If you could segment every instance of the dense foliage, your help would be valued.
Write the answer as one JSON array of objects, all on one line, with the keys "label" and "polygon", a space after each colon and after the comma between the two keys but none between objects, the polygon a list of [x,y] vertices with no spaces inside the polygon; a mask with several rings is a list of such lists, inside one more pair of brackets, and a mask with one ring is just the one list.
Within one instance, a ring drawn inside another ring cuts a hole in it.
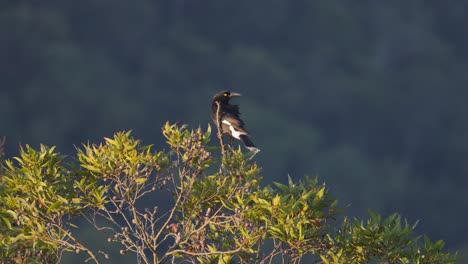
[{"label": "dense foliage", "polygon": [[37,149],[40,143],[57,146],[65,155],[74,153],[73,146],[89,140],[96,143],[101,136],[132,129],[137,137],[149,142],[162,143],[158,126],[166,120],[177,120],[192,125],[208,123],[210,98],[217,91],[228,88],[244,94],[239,103],[248,128],[263,153],[255,158],[261,163],[267,182],[277,181],[286,184],[288,173],[301,179],[304,174],[319,175],[327,179],[334,197],[350,202],[349,215],[363,217],[369,208],[388,214],[395,211],[401,212],[412,222],[423,219],[418,231],[445,239],[451,249],[468,250],[468,215],[466,193],[468,165],[468,89],[468,33],[468,1],[414,1],[272,0],[240,1],[151,0],[129,1],[103,0],[20,1],[0,0],[0,137],[7,136],[7,157],[17,156],[17,143],[26,142]]},{"label": "dense foliage", "polygon": [[[130,132],[121,132],[99,144],[87,144],[79,148],[76,160],[69,163],[52,148],[44,146],[37,150],[27,146],[21,149],[20,156],[3,162],[0,180],[0,262],[5,263],[57,263],[65,251],[86,254],[89,261],[99,263],[108,259],[114,263],[118,257],[107,252],[111,244],[118,245],[121,255],[131,254],[136,263],[164,263],[185,261],[192,263],[267,263],[281,260],[290,263],[393,263],[447,264],[455,262],[455,256],[442,250],[443,241],[432,242],[426,237],[423,242],[413,234],[414,225],[409,225],[396,213],[384,219],[373,212],[368,220],[337,220],[343,212],[328,192],[325,184],[308,178],[295,183],[291,178],[287,184],[261,185],[260,169],[249,155],[230,147],[219,160],[212,155],[219,150],[208,146],[211,130],[189,130],[184,126],[166,124],[163,129],[170,151],[153,151],[151,146],[146,146],[132,137]],[[72,219],[84,218],[106,237],[109,244],[94,251],[74,235],[83,229],[72,224]],[[143,204],[140,202],[156,193],[161,193],[172,198],[166,211],[163,206],[166,200],[152,200]]]}]

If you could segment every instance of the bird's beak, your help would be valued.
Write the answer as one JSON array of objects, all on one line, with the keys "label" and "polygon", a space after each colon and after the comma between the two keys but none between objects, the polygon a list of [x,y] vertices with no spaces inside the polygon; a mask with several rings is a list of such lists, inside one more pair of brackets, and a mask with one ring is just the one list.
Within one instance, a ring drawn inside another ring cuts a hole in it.
[{"label": "bird's beak", "polygon": [[230,95],[230,97],[240,97],[241,95],[241,94],[233,92],[231,92]]}]

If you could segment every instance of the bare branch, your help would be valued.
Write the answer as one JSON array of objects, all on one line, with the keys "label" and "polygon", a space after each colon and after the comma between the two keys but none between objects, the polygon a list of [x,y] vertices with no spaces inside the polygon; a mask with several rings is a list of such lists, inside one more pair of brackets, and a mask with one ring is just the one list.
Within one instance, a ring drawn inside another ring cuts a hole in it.
[{"label": "bare branch", "polygon": [[216,118],[217,124],[217,128],[218,132],[217,135],[220,141],[221,148],[221,152],[223,157],[225,156],[225,148],[223,139],[222,134],[223,133],[221,124],[220,107],[220,102],[217,101],[216,103],[217,105]]}]

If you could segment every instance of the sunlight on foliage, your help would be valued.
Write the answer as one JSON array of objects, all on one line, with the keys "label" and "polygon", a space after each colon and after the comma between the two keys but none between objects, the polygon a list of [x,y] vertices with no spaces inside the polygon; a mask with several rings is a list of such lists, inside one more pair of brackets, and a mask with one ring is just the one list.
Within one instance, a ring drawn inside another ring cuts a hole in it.
[{"label": "sunlight on foliage", "polygon": [[[412,234],[416,225],[408,225],[397,213],[385,218],[371,212],[369,220],[351,220],[345,217],[341,224],[338,220],[345,209],[337,207],[337,201],[331,197],[325,184],[309,177],[295,183],[290,177],[287,184],[261,185],[261,169],[238,149],[231,148],[217,161],[209,143],[211,128],[190,130],[184,125],[166,123],[162,129],[170,151],[154,151],[151,145],[143,145],[141,141],[133,138],[130,132],[120,132],[98,144],[86,144],[77,149],[77,159],[69,163],[51,147],[42,146],[36,150],[27,145],[21,148],[19,157],[2,161],[0,184],[0,260],[4,263],[58,263],[64,251],[84,252],[90,261],[98,263],[104,258],[116,258],[107,254],[105,246],[95,253],[73,236],[72,231],[80,229],[70,222],[74,219],[85,219],[106,236],[109,243],[115,243],[121,247],[120,254],[135,254],[141,263],[189,262],[194,263],[267,263],[279,261],[291,263],[311,262],[322,263],[455,263],[455,256],[443,251],[443,241],[432,242],[426,237],[422,240]],[[161,200],[154,197],[166,197]]]}]

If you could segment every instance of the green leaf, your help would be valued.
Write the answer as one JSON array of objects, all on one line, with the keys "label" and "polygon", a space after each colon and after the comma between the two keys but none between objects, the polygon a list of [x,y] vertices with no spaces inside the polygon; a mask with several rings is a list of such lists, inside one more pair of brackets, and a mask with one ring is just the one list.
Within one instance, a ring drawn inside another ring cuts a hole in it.
[{"label": "green leaf", "polygon": [[330,263],[326,257],[322,255],[320,255],[320,257],[322,260],[324,264],[330,264]]},{"label": "green leaf", "polygon": [[94,172],[99,173],[102,171],[99,168],[88,164],[81,164],[82,167],[88,170]]},{"label": "green leaf", "polygon": [[279,205],[280,200],[280,196],[278,195],[277,195],[273,198],[272,203],[273,207],[275,207]]},{"label": "green leaf", "polygon": [[289,190],[288,186],[285,185],[277,182],[273,182],[273,184],[277,186],[281,191],[285,192],[289,191]]},{"label": "green leaf", "polygon": [[11,215],[14,220],[17,220],[18,216],[17,216],[16,212],[15,212],[11,210],[6,210],[7,213]]},{"label": "green leaf", "polygon": [[147,180],[147,178],[141,177],[139,178],[138,178],[134,181],[138,184],[142,184],[146,182]]},{"label": "green leaf", "polygon": [[207,245],[208,248],[211,253],[212,251],[212,253],[217,251],[216,247],[215,247],[212,245]]},{"label": "green leaf", "polygon": [[228,264],[230,260],[231,260],[233,256],[231,255],[223,254],[219,260],[220,261],[217,263],[221,264]]},{"label": "green leaf", "polygon": [[10,221],[7,217],[3,217],[2,215],[2,219],[5,224],[8,228],[10,231],[12,228],[12,226]]},{"label": "green leaf", "polygon": [[325,186],[321,187],[320,189],[316,194],[315,198],[320,200],[324,198],[323,197],[325,192]]},{"label": "green leaf", "polygon": [[52,205],[50,205],[47,211],[49,213],[54,210],[60,207],[63,204],[59,201],[54,202]]},{"label": "green leaf", "polygon": [[212,125],[208,124],[207,129],[204,135],[203,134],[203,138],[205,142],[205,144],[208,143],[208,142],[210,138],[212,129],[211,130],[211,126]]},{"label": "green leaf", "polygon": [[357,248],[356,249],[358,253],[362,253],[363,251],[363,247],[361,246],[357,246]]},{"label": "green leaf", "polygon": [[295,186],[295,185],[290,175],[288,173],[288,182],[289,188],[294,188]]}]

